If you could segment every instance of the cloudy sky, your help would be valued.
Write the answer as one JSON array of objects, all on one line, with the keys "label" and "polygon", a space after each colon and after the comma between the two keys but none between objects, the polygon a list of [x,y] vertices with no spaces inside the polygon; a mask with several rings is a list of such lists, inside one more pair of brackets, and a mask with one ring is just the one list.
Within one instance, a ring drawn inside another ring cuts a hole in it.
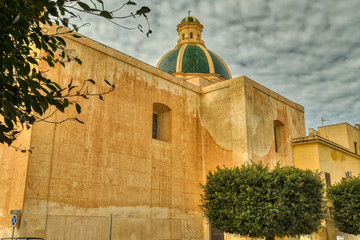
[{"label": "cloudy sky", "polygon": [[[221,0],[137,0],[138,7],[145,5],[151,8],[152,12],[148,15],[152,33],[149,38],[137,31],[126,31],[104,20],[83,17],[83,22],[90,22],[92,26],[81,28],[80,33],[142,61],[154,66],[167,51],[175,47],[178,38],[176,28],[182,18],[188,15],[190,9],[193,16],[197,17],[204,26],[202,37],[207,48],[221,56],[228,65],[233,77],[245,75],[291,100],[305,107],[306,128],[316,128],[322,125],[321,116],[328,120],[324,125],[346,122],[353,125],[360,122],[360,0]],[[116,0],[107,0],[106,3],[110,9],[122,1]],[[137,26],[133,19],[131,22],[119,22],[127,26]],[[146,22],[142,21],[143,28],[147,29]],[[132,9],[122,9],[124,14]]]}]

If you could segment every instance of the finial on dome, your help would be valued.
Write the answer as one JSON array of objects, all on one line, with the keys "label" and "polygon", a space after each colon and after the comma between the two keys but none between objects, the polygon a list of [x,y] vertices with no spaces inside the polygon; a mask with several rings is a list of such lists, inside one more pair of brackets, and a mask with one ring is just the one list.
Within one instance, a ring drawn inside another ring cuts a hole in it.
[{"label": "finial on dome", "polygon": [[191,11],[189,9],[188,14],[189,17],[191,12]]}]

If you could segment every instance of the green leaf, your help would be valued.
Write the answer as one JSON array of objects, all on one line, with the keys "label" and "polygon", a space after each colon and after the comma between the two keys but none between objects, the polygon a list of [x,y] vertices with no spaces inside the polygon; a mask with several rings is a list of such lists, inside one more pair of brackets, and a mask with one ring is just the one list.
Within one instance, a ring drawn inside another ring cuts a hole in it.
[{"label": "green leaf", "polygon": [[63,104],[59,101],[54,101],[54,104],[56,108],[62,112],[64,112],[64,108]]},{"label": "green leaf", "polygon": [[79,115],[81,112],[81,107],[77,102],[76,105],[76,110]]},{"label": "green leaf", "polygon": [[113,18],[110,12],[106,11],[102,11],[101,10],[100,15],[108,19],[112,19]]},{"label": "green leaf", "polygon": [[58,91],[58,89],[54,86],[51,84],[46,84],[47,87],[54,92]]},{"label": "green leaf", "polygon": [[7,124],[8,128],[12,129],[14,126],[11,120],[7,118],[4,119],[6,126]]},{"label": "green leaf", "polygon": [[42,46],[40,40],[39,41],[39,36],[37,34],[33,33],[32,32],[29,36],[30,39],[34,42],[37,49],[41,49]]},{"label": "green leaf", "polygon": [[129,5],[136,5],[136,3],[129,0],[126,4]]},{"label": "green leaf", "polygon": [[34,111],[40,115],[44,114],[43,113],[42,109],[39,104],[35,101],[33,101],[32,100],[31,105]]},{"label": "green leaf", "polygon": [[57,5],[59,6],[63,6],[65,2],[65,0],[57,0]]},{"label": "green leaf", "polygon": [[56,36],[55,35],[56,40],[57,40],[64,46],[66,46],[66,42],[65,41],[62,37]]},{"label": "green leaf", "polygon": [[27,61],[28,61],[33,64],[38,65],[38,63],[35,59],[31,57],[27,57]]},{"label": "green leaf", "polygon": [[77,57],[74,58],[74,59],[77,63],[81,65],[82,63],[82,61]]},{"label": "green leaf", "polygon": [[[59,5],[59,10],[61,14],[61,15],[65,15],[65,8],[64,8]],[[58,20],[54,20],[57,21],[58,22]],[[59,25],[58,23],[56,24]]]},{"label": "green leaf", "polygon": [[26,63],[24,69],[24,74],[27,75],[30,73],[30,64],[28,63]]},{"label": "green leaf", "polygon": [[58,12],[56,8],[54,7],[50,8],[49,7],[48,12],[53,16],[58,17]]},{"label": "green leaf", "polygon": [[145,15],[145,14],[150,12],[152,10],[148,7],[145,6],[141,7],[141,9],[137,10],[136,15]]},{"label": "green leaf", "polygon": [[83,2],[77,2],[77,3],[80,7],[86,11],[87,11],[91,8],[85,3]]},{"label": "green leaf", "polygon": [[65,98],[64,101],[64,106],[63,104],[64,108],[65,108],[69,106],[69,100]]}]

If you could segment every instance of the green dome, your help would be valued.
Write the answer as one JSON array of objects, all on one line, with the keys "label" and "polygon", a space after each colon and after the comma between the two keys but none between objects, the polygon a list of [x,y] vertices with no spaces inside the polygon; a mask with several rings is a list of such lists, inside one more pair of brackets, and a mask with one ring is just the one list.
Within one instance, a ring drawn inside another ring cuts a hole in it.
[{"label": "green dome", "polygon": [[[230,79],[230,74],[222,59],[213,52],[207,50],[204,46],[196,45],[190,45],[186,44],[182,46],[174,49],[169,52],[160,60],[158,64],[158,68],[170,74],[176,73],[189,73],[212,74],[219,74],[221,78],[226,79]],[[181,63],[181,66],[177,66],[177,63]]]},{"label": "green dome", "polygon": [[192,16],[187,16],[181,20],[179,25],[177,26],[177,30],[179,37],[175,48],[164,55],[157,64],[157,68],[182,79],[193,83],[201,80],[197,80],[199,76],[208,80],[208,82],[214,83],[232,78],[229,70],[225,62],[217,55],[213,52],[208,50],[205,46],[204,42],[201,37],[203,27],[198,19]]}]

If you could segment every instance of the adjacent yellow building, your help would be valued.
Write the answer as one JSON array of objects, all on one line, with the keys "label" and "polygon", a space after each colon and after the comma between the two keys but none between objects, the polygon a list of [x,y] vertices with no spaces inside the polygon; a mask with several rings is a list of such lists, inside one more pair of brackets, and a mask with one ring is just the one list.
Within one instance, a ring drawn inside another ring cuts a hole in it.
[{"label": "adjacent yellow building", "polygon": [[[201,37],[203,26],[195,17],[189,16],[181,20],[178,26],[179,39],[175,47],[161,58],[156,68],[85,37],[78,39],[66,37],[67,47],[76,51],[76,55],[82,59],[83,65],[69,64],[64,68],[58,66],[47,74],[61,85],[67,85],[72,78],[74,84],[80,84],[88,78],[96,80],[94,92],[103,92],[106,88],[103,79],[115,84],[117,89],[104,97],[105,101],[79,99],[83,113],[78,117],[86,123],[82,125],[72,122],[57,124],[38,122],[18,139],[18,143],[27,148],[32,148],[32,154],[16,152],[6,146],[0,146],[0,237],[10,237],[12,230],[10,209],[21,209],[20,219],[15,229],[15,236],[26,237],[40,237],[48,240],[63,239],[119,239],[153,240],[157,239],[178,240],[232,239],[209,228],[200,206],[200,183],[204,183],[207,172],[223,165],[231,166],[260,161],[272,167],[277,163],[321,170],[326,157],[322,152],[334,157],[333,164],[326,168],[334,181],[342,178],[336,171],[336,164],[343,163],[343,170],[358,174],[358,158],[348,142],[349,150],[342,150],[340,145],[333,150],[318,150],[332,146],[317,142],[316,137],[300,138],[305,136],[304,108],[244,76],[233,78],[225,62],[215,53],[207,49]],[[55,114],[51,120],[58,121],[77,115],[74,110],[67,109],[65,114]],[[329,130],[324,142],[333,141]],[[309,138],[314,138],[313,142],[305,142]]]},{"label": "adjacent yellow building", "polygon": [[[292,140],[294,155],[294,166],[305,169],[320,170],[323,178],[327,186],[337,182],[339,182],[360,174],[360,151],[359,147],[360,139],[360,125],[356,124],[354,127],[346,123],[341,123],[341,124],[319,127],[317,131],[309,128],[309,136],[300,138],[296,138]],[[324,229],[322,229],[317,237],[313,236],[316,239],[358,239],[357,237],[339,232],[334,226],[330,217],[327,217]],[[331,213],[331,205],[330,207],[330,215]]]}]

